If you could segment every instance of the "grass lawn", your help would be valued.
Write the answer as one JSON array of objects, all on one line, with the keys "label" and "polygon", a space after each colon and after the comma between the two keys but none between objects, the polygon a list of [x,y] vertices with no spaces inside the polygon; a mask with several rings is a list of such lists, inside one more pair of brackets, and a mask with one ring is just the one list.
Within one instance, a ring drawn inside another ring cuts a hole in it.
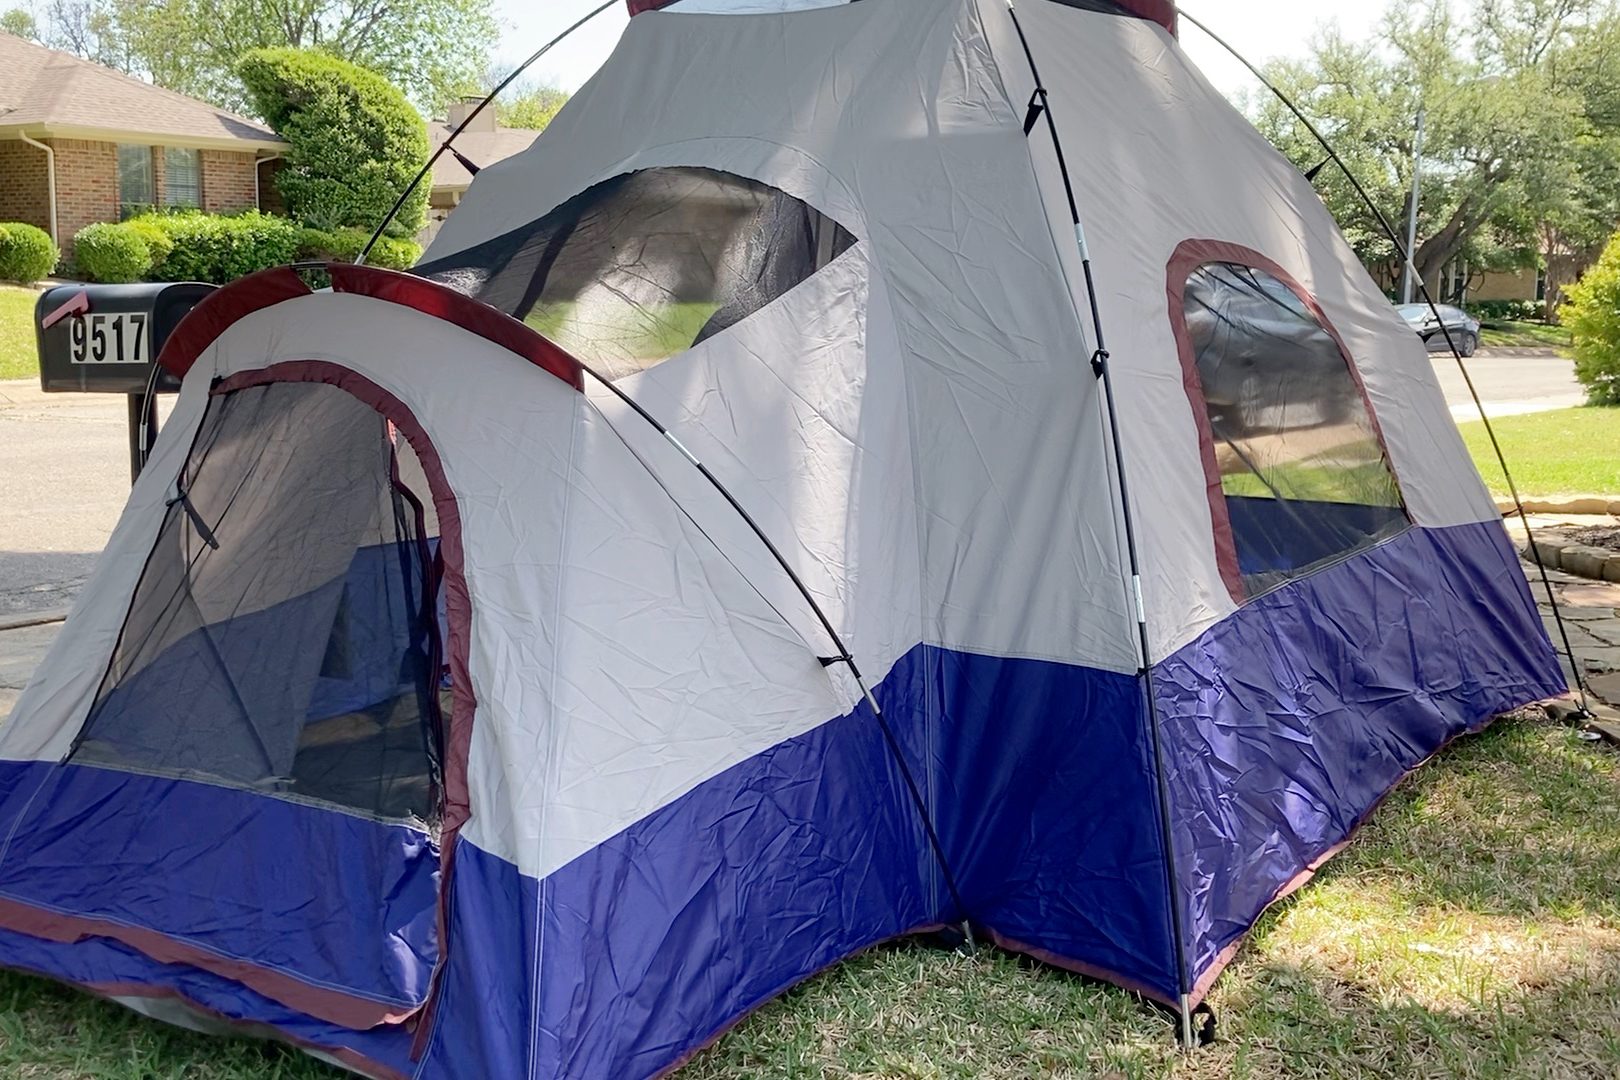
[{"label": "grass lawn", "polygon": [[1572,337],[1570,331],[1562,326],[1538,322],[1494,320],[1482,324],[1480,343],[1484,347],[1555,348],[1566,351],[1572,348]]},{"label": "grass lawn", "polygon": [[[1492,422],[1522,496],[1620,495],[1620,407],[1585,407],[1500,418]],[[1474,459],[1493,495],[1507,496],[1507,485],[1481,420],[1458,425]]]},{"label": "grass lawn", "polygon": [[33,310],[39,294],[36,290],[0,284],[0,379],[38,378],[37,348],[33,322]]},{"label": "grass lawn", "polygon": [[[1219,1044],[1184,1059],[1173,1047],[1170,1021],[1127,993],[986,949],[972,958],[912,945],[883,948],[836,968],[764,1008],[678,1074],[692,1080],[767,1078],[953,1078],[1107,1077],[1224,1080],[1229,1077],[1576,1078],[1620,1076],[1620,888],[1620,753],[1583,744],[1567,729],[1519,717],[1458,745],[1396,792],[1351,847],[1308,888],[1269,914],[1211,999],[1221,1021]],[[45,1080],[184,1078],[188,1080],[335,1080],[343,1074],[276,1047],[195,1037],[29,977],[0,975],[0,1076]]]}]

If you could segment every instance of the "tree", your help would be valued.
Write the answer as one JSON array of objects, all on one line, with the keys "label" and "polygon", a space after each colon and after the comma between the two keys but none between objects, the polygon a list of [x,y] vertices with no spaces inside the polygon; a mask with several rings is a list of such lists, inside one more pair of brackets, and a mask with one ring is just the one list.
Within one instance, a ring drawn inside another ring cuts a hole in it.
[{"label": "tree", "polygon": [[[1426,116],[1423,187],[1415,265],[1433,289],[1444,267],[1463,258],[1475,265],[1533,265],[1548,248],[1590,243],[1589,227],[1612,210],[1610,172],[1616,160],[1596,120],[1595,98],[1616,92],[1600,73],[1613,61],[1597,62],[1612,20],[1603,0],[1476,0],[1472,18],[1460,22],[1446,0],[1392,4],[1374,42],[1350,43],[1332,31],[1317,39],[1308,60],[1273,64],[1270,75],[1314,117],[1362,180],[1387,219],[1403,224],[1409,211],[1416,118],[1421,107]],[[1401,272],[1394,246],[1337,170],[1326,169],[1318,177],[1319,190],[1365,261],[1391,285]],[[1281,104],[1266,99],[1253,111],[1257,124],[1301,169],[1315,166],[1324,154]]]},{"label": "tree", "polygon": [[[238,69],[255,109],[290,145],[275,181],[291,216],[308,226],[327,231],[349,227],[374,229],[428,158],[426,125],[399,89],[378,74],[324,53],[290,49],[263,49],[246,53]],[[409,238],[423,226],[430,189],[419,184],[389,227],[392,235]]]},{"label": "tree", "polygon": [[511,87],[495,102],[500,123],[505,127],[544,130],[569,99],[570,95],[557,87],[544,84],[528,84],[520,82]]},{"label": "tree", "polygon": [[26,40],[38,42],[42,40],[39,26],[33,14],[24,8],[14,8],[0,14],[0,33],[6,33]]},{"label": "tree", "polygon": [[400,86],[422,107],[431,107],[484,70],[497,31],[489,0],[52,0],[48,15],[52,39],[66,50],[149,78],[156,84],[230,108],[243,109],[250,104],[235,76],[236,63],[254,49],[282,47],[317,49],[373,70]]}]

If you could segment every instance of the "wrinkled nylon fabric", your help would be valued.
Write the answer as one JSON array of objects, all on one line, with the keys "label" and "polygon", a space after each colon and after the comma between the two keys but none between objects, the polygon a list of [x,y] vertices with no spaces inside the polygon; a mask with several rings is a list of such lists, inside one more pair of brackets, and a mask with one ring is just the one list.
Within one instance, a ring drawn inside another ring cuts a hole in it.
[{"label": "wrinkled nylon fabric", "polygon": [[1274,896],[1341,844],[1394,783],[1453,738],[1520,704],[1565,692],[1564,679],[1502,525],[1492,522],[1441,530],[1412,530],[1362,555],[1264,596],[1154,669],[1164,729],[1180,890],[1194,982],[1208,975],[1223,950],[1242,936]]}]

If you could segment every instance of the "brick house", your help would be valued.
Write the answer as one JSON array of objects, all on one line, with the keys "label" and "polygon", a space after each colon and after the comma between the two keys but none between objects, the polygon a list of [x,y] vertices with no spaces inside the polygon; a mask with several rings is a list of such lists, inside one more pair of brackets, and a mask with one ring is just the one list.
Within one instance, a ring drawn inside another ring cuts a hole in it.
[{"label": "brick house", "polygon": [[89,223],[121,219],[146,206],[194,206],[210,212],[227,212],[259,206],[261,190],[269,188],[270,162],[288,148],[274,132],[250,120],[81,59],[0,32],[0,221],[23,221],[48,230],[69,259],[73,234]]}]

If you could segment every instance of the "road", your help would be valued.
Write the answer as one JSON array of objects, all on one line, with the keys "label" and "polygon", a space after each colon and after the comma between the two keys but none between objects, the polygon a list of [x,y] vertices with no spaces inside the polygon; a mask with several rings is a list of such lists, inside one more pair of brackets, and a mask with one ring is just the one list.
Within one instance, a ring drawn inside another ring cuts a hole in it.
[{"label": "road", "polygon": [[[1467,361],[1468,372],[1492,417],[1512,415],[1578,406],[1585,402],[1584,391],[1574,377],[1573,362],[1555,355],[1515,357],[1494,355],[1483,352]],[[1478,420],[1478,412],[1454,358],[1448,354],[1431,358],[1454,417],[1457,421]]]}]

